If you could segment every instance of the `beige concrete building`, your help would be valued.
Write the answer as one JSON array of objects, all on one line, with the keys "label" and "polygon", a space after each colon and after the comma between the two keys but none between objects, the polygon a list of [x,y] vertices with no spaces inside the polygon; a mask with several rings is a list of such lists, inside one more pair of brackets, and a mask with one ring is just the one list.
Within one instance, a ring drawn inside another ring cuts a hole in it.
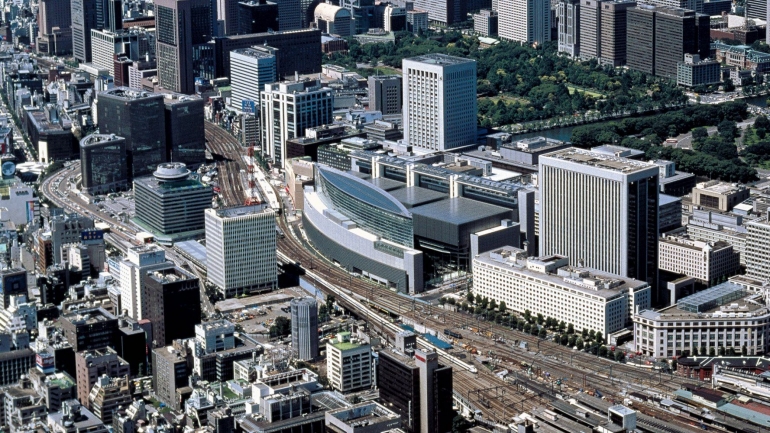
[{"label": "beige concrete building", "polygon": [[734,250],[733,246],[724,241],[710,242],[692,239],[685,236],[668,235],[659,239],[659,269],[692,277],[707,285],[714,285],[720,278],[733,275],[740,269],[740,255]]},{"label": "beige concrete building", "polygon": [[692,202],[694,205],[717,210],[724,212],[730,211],[734,206],[749,198],[750,192],[744,185],[734,184],[717,181],[710,181],[708,182],[698,183],[692,191]]},{"label": "beige concrete building", "polygon": [[285,176],[290,196],[296,210],[302,210],[304,201],[304,187],[312,184],[314,177],[314,164],[308,156],[304,158],[295,158],[290,160],[286,165],[286,172]]},{"label": "beige concrete building", "polygon": [[336,390],[344,393],[358,390],[367,389],[372,386],[372,362],[371,347],[367,344],[358,344],[350,341],[350,333],[344,332],[338,334],[337,338],[327,344],[327,373],[331,387]]}]

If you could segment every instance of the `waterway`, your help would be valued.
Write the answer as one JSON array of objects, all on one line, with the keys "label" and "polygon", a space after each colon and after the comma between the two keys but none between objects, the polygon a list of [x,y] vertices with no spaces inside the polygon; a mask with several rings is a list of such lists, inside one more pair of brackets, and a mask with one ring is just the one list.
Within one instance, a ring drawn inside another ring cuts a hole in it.
[{"label": "waterway", "polygon": [[560,127],[539,131],[525,133],[519,134],[513,134],[513,139],[518,140],[526,138],[536,137],[541,136],[562,141],[568,141],[571,139],[572,131],[577,126],[572,126],[568,127]]}]

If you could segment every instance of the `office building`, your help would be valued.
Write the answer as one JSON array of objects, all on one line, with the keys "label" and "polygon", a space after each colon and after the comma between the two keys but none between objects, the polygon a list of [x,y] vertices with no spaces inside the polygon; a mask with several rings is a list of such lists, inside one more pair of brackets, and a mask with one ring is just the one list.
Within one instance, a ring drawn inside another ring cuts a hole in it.
[{"label": "office building", "polygon": [[574,58],[579,56],[580,52],[580,0],[560,0],[557,4],[556,14],[558,25],[557,36],[558,34],[558,51],[566,54]]},{"label": "office building", "polygon": [[287,158],[285,140],[304,135],[305,129],[331,123],[333,111],[333,93],[331,89],[321,86],[320,80],[314,80],[289,81],[265,85],[265,89],[261,94],[261,108],[260,112],[262,129],[262,151],[271,158],[276,166],[283,167]]},{"label": "office building", "polygon": [[579,27],[580,57],[585,60],[596,58],[603,65],[618,66],[625,65],[627,58],[627,10],[636,6],[636,2],[628,0],[580,0],[580,6]]},{"label": "office building", "polygon": [[129,182],[137,177],[146,176],[152,173],[160,163],[165,162],[165,151],[166,147],[165,136],[165,121],[163,96],[125,87],[117,87],[98,94],[97,111],[100,133],[108,135],[114,134],[125,139],[126,147],[128,174]]},{"label": "office building", "polygon": [[391,4],[390,4],[385,7],[383,14],[383,29],[387,32],[405,31],[407,28],[407,10],[405,7],[401,7]]},{"label": "office building", "polygon": [[740,354],[744,351],[749,355],[765,353],[770,341],[770,312],[760,294],[752,293],[743,286],[731,280],[679,300],[677,304],[657,311],[649,310],[638,313],[634,318],[634,338],[635,350],[646,356],[669,359],[687,352],[704,356],[719,353],[723,350]]},{"label": "office building", "polygon": [[185,94],[194,94],[193,50],[195,45],[206,44],[212,35],[211,4],[210,0],[156,0],[155,5],[155,14],[157,37],[156,55],[157,57],[159,86],[163,89]]},{"label": "office building", "polygon": [[383,115],[398,114],[402,113],[403,102],[402,77],[397,75],[371,75],[368,79],[369,110],[376,111],[380,111]]},{"label": "office building", "polygon": [[211,187],[202,184],[183,163],[173,162],[160,164],[152,176],[138,178],[134,180],[135,206],[136,210],[134,222],[154,234],[159,242],[187,239],[203,234],[205,228],[204,211],[211,207],[212,191]]},{"label": "office building", "polygon": [[[141,28],[136,28],[127,30],[119,29],[114,31],[106,30],[92,29],[90,33],[90,39],[92,63],[96,67],[107,71],[109,75],[115,77],[119,81],[125,86],[128,80],[125,76],[124,71],[121,67],[127,68],[128,60],[135,61],[144,60],[147,56],[154,57],[155,49],[155,37],[153,33]],[[120,59],[127,59],[126,64],[121,60],[116,60],[116,56]]]},{"label": "office building", "polygon": [[75,362],[78,400],[82,401],[85,405],[89,405],[89,394],[96,383],[101,376],[106,375],[112,378],[126,377],[130,375],[130,368],[128,363],[124,360],[110,347],[106,347],[101,349],[78,351],[75,355]]},{"label": "office building", "polygon": [[688,54],[684,54],[684,61],[677,64],[677,85],[691,88],[697,86],[718,85],[721,81],[721,64],[714,60],[705,59],[701,60],[699,54]]},{"label": "office building", "polygon": [[118,319],[112,314],[100,307],[92,307],[90,308],[80,309],[75,312],[62,315],[60,321],[62,330],[65,338],[72,347],[75,352],[90,350],[102,349],[109,346],[114,346],[118,327]]},{"label": "office building", "polygon": [[128,407],[133,401],[128,378],[124,377],[120,377],[112,378],[106,375],[101,375],[97,380],[89,394],[87,405],[93,413],[107,425],[112,425],[113,417],[119,408]]},{"label": "office building", "polygon": [[169,346],[157,348],[152,350],[152,363],[153,367],[152,386],[156,396],[165,404],[175,409],[179,409],[181,402],[177,397],[177,389],[187,386],[189,382],[188,378],[189,374],[186,357],[173,347]]},{"label": "office building", "polygon": [[753,19],[766,20],[768,11],[767,6],[767,2],[762,0],[746,0],[745,5],[745,17],[748,19]]},{"label": "office building", "polygon": [[730,183],[714,180],[712,181],[698,183],[692,190],[692,203],[696,206],[722,212],[729,212],[737,205],[748,199],[750,195],[749,189],[744,185]]},{"label": "office building", "polygon": [[112,134],[92,134],[87,136],[80,141],[80,150],[82,189],[87,193],[93,195],[125,190],[128,186],[128,167],[126,163],[127,154],[126,147],[126,139]]},{"label": "office building", "polygon": [[4,309],[9,308],[11,301],[11,297],[17,295],[22,295],[27,296],[28,294],[27,270],[20,268],[13,268],[0,270],[0,291],[2,291],[2,305]]},{"label": "office building", "polygon": [[679,66],[683,60],[685,54],[694,54],[705,60],[710,54],[709,19],[707,15],[698,14],[691,10],[658,6],[642,5],[628,10],[628,64],[629,68],[667,78],[676,78]]},{"label": "office building", "polygon": [[654,164],[586,151],[575,148],[568,148],[540,157],[539,183],[541,188],[540,211],[540,255],[558,254],[568,257],[571,265],[580,263],[584,266],[657,285],[658,195],[659,168]]},{"label": "office building", "polygon": [[752,221],[746,223],[745,226],[748,232],[746,239],[745,259],[747,276],[761,281],[770,281],[770,218],[767,213],[762,218]]},{"label": "office building", "polygon": [[[392,350],[381,350],[379,354],[377,366],[377,385],[380,391],[380,402],[387,408],[401,416],[401,428],[410,433],[418,433],[426,431],[451,431],[452,405],[452,368],[438,364],[436,354],[417,350],[414,357]],[[430,430],[425,430],[425,424]]]},{"label": "office building", "polygon": [[696,279],[702,284],[708,286],[714,285],[724,278],[731,276],[737,273],[740,267],[739,254],[733,250],[733,246],[723,241],[715,242],[706,242],[692,239],[683,236],[667,235],[659,240],[659,269],[678,274],[682,274]]},{"label": "office building", "polygon": [[185,164],[188,168],[196,168],[204,162],[206,147],[204,127],[204,99],[196,95],[185,95],[166,92],[163,99],[165,111],[166,160]]},{"label": "office building", "polygon": [[114,32],[122,28],[122,2],[119,0],[71,0],[71,18],[73,57],[78,61],[82,63],[89,63],[92,61],[91,43],[91,30],[108,30]]},{"label": "office building", "polygon": [[327,359],[327,374],[330,386],[335,390],[345,393],[371,388],[372,383],[372,364],[371,347],[367,344],[361,344],[350,342],[350,332],[340,332],[335,339],[327,343],[326,353]]},{"label": "office building", "polygon": [[477,131],[476,62],[472,60],[440,54],[428,54],[402,60],[402,69],[404,74],[403,107],[404,140],[416,150],[442,151],[473,144],[476,140]]},{"label": "office building", "polygon": [[256,46],[235,50],[230,53],[230,76],[231,94],[230,103],[233,108],[244,112],[257,114],[260,106],[260,95],[266,84],[277,82],[277,63],[276,50],[270,47]]},{"label": "office building", "polygon": [[414,9],[427,12],[427,17],[429,22],[443,26],[449,26],[459,22],[466,21],[467,9],[467,2],[460,0],[415,0],[413,6]]},{"label": "office building", "polygon": [[352,35],[352,19],[351,12],[347,9],[325,3],[319,3],[314,10],[314,19],[315,27],[323,32],[342,37],[347,37]]},{"label": "office building", "polygon": [[216,0],[216,16],[218,28],[213,32],[213,35],[221,37],[234,35],[238,33],[239,23],[238,13],[239,11],[238,5],[241,0]]},{"label": "office building", "polygon": [[238,2],[238,34],[250,34],[267,32],[279,30],[279,4],[264,0],[251,0]]},{"label": "office building", "polygon": [[429,26],[428,12],[423,10],[407,10],[407,30],[413,33],[418,34],[427,30]]},{"label": "office building", "polygon": [[255,291],[275,288],[277,284],[276,230],[275,213],[269,206],[260,205],[215,209],[206,209],[205,214],[205,224],[207,263],[207,279],[226,297],[232,297]]},{"label": "office building", "polygon": [[54,56],[72,53],[72,37],[70,0],[40,0],[38,3],[38,14],[37,19],[38,31],[38,35],[35,41],[37,52]]},{"label": "office building", "polygon": [[474,285],[473,292],[498,302],[505,302],[507,308],[523,313],[528,310],[533,314],[539,314],[572,324],[577,328],[599,331],[606,335],[621,330],[631,323],[634,314],[651,307],[651,291],[648,283],[580,266],[571,266],[569,258],[556,254],[530,258],[521,248],[505,247],[475,256],[473,267]]},{"label": "office building", "polygon": [[748,232],[742,216],[699,209],[694,209],[691,216],[686,217],[685,222],[687,233],[691,238],[709,242],[716,242],[723,241],[733,246],[734,250],[739,254],[741,266],[746,266],[746,246],[748,238]]},{"label": "office building", "polygon": [[221,320],[211,321],[198,324],[195,327],[195,333],[196,345],[200,345],[202,352],[206,354],[221,352],[230,350],[234,348],[236,344],[234,335],[235,329],[234,324],[226,320],[222,319]]},{"label": "office building", "polygon": [[473,15],[474,32],[482,36],[492,37],[497,36],[499,20],[498,12],[490,9],[483,9]]},{"label": "office building", "polygon": [[498,0],[498,13],[499,17],[498,26],[498,36],[502,39],[521,42],[527,44],[534,44],[541,45],[551,40],[551,9],[549,0]]},{"label": "office building", "polygon": [[30,368],[35,366],[36,355],[34,351],[26,347],[25,349],[9,351],[0,353],[0,386],[12,385],[18,383],[22,375],[28,374]]},{"label": "office building", "polygon": [[[323,54],[320,48],[321,42],[321,31],[317,29],[301,29],[303,30],[283,31],[232,36],[214,39],[214,69],[211,73],[218,77],[230,77],[230,54],[233,50],[258,46],[269,46],[276,49],[277,65],[277,74],[279,79],[294,77],[295,73],[304,74],[316,74],[321,72],[322,58]],[[289,2],[280,2],[279,9],[280,14],[280,5]]]},{"label": "office building", "polygon": [[314,298],[297,298],[292,300],[290,304],[291,312],[292,340],[292,349],[296,359],[308,361],[315,359],[318,355],[318,306]]},{"label": "office building", "polygon": [[148,299],[145,295],[145,280],[144,276],[147,272],[174,267],[173,263],[166,261],[164,249],[154,245],[144,245],[128,248],[126,257],[115,263],[117,268],[120,281],[120,301],[122,313],[136,320],[142,320],[147,313]]},{"label": "office building", "polygon": [[198,278],[178,267],[147,272],[143,276],[147,309],[144,318],[152,322],[152,339],[155,347],[171,345],[174,340],[195,337],[195,327],[201,320],[201,304],[200,295],[201,291]]},{"label": "office building", "polygon": [[682,226],[682,202],[681,198],[659,193],[659,210],[658,214],[659,224],[659,233],[661,234],[678,229]]}]

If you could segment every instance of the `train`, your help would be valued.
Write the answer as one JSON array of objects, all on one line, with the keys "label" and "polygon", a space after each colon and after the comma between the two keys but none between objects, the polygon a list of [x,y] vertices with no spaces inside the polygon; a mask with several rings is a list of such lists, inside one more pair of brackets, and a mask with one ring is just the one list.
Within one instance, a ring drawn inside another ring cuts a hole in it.
[{"label": "train", "polygon": [[449,329],[444,329],[444,334],[457,339],[462,339],[462,335]]}]

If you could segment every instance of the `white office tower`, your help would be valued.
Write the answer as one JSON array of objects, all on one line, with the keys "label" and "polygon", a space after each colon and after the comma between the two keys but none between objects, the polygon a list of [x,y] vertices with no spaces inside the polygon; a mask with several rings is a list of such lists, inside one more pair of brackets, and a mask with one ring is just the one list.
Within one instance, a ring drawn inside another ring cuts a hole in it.
[{"label": "white office tower", "polygon": [[321,86],[320,79],[309,79],[267,84],[261,94],[261,103],[260,116],[262,128],[262,151],[273,159],[275,166],[283,168],[286,160],[286,147],[285,143],[287,139],[304,136],[306,129],[331,123],[333,116],[333,92],[331,88]]},{"label": "white office tower", "polygon": [[745,225],[748,232],[745,255],[746,261],[746,275],[761,281],[770,281],[770,212],[762,218],[746,223]]},{"label": "white office tower", "polygon": [[580,12],[580,0],[559,0],[557,5],[556,14],[558,18],[558,51],[566,54],[573,58],[579,56],[579,34]]},{"label": "white office tower", "polygon": [[403,82],[403,96],[404,108],[403,112],[404,138],[408,145],[413,146],[414,150],[445,150],[475,144],[477,135],[477,121],[476,64],[474,60],[439,54],[428,54],[402,60]]},{"label": "white office tower", "polygon": [[550,0],[498,0],[498,36],[503,39],[522,42],[528,44],[542,44],[550,40],[551,19]]},{"label": "white office tower", "polygon": [[207,280],[215,285],[222,295],[229,298],[259,290],[274,289],[277,284],[276,231],[274,210],[263,204],[259,205],[214,209],[206,209],[205,214],[205,223],[207,266]]},{"label": "white office tower", "polygon": [[569,257],[570,263],[648,282],[653,288],[657,286],[658,243],[658,168],[655,164],[572,148],[568,148],[541,156],[538,180],[540,184],[540,254],[544,256],[555,254]]},{"label": "white office tower", "polygon": [[251,48],[238,49],[230,52],[230,61],[231,73],[230,77],[231,89],[230,105],[237,110],[257,114],[260,104],[260,95],[265,85],[277,81],[277,62],[273,47],[266,47],[256,46]]},{"label": "white office tower", "polygon": [[235,340],[234,336],[235,330],[235,325],[231,322],[224,319],[206,322],[195,325],[195,337],[196,345],[199,346],[203,353],[213,353],[235,348]]},{"label": "white office tower", "polygon": [[144,295],[144,273],[175,267],[172,262],[166,261],[165,250],[156,245],[144,245],[129,248],[126,257],[119,262],[120,268],[120,279],[121,307],[129,317],[138,320],[143,319],[148,308],[146,304],[148,297]]},{"label": "white office tower", "polygon": [[318,305],[313,297],[293,299],[290,304],[291,311],[292,343],[293,356],[297,359],[306,361],[315,359],[318,355]]}]

